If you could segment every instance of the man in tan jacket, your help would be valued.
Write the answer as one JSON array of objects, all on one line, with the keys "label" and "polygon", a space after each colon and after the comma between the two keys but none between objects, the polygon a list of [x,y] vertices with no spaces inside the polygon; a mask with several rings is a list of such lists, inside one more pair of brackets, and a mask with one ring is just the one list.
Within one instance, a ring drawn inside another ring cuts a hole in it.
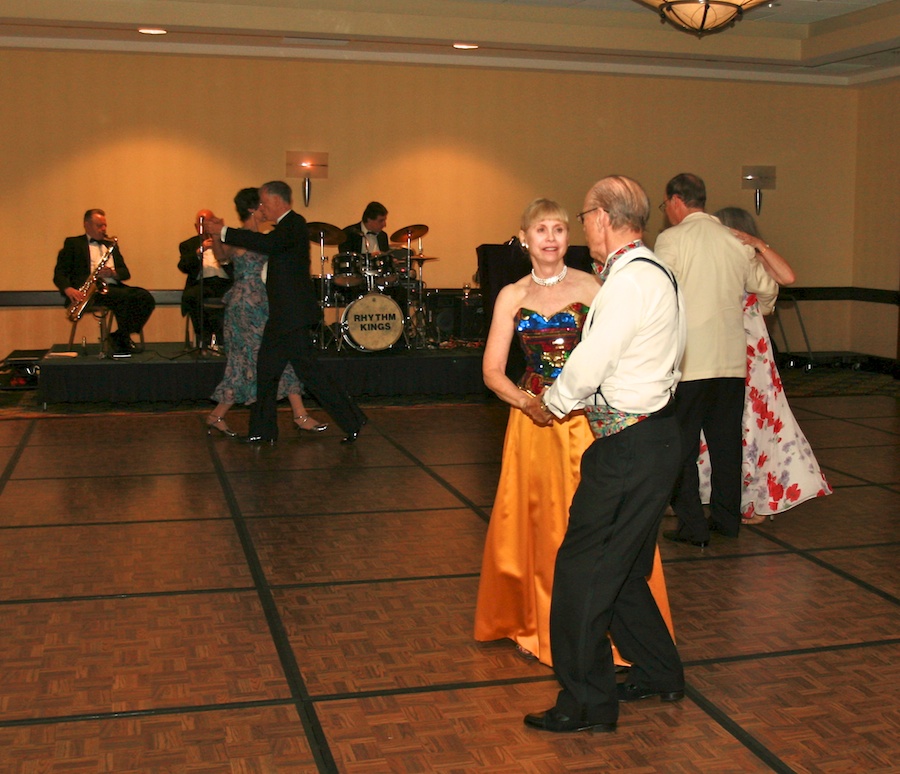
[{"label": "man in tan jacket", "polygon": [[[743,310],[744,293],[777,294],[777,285],[756,257],[753,248],[743,244],[714,217],[705,212],[706,192],[704,181],[695,175],[683,173],[671,179],[666,187],[665,214],[672,226],[660,234],[653,249],[658,258],[674,272],[685,300],[687,323],[687,345],[681,365],[682,377],[676,393],[676,410],[682,433],[683,467],[673,503],[678,520],[678,529],[664,533],[664,538],[705,548],[711,531],[737,538],[741,524],[742,450],[742,419],[747,368]],[[700,499],[697,463],[701,429],[707,440],[711,470],[710,521],[706,521]]]}]

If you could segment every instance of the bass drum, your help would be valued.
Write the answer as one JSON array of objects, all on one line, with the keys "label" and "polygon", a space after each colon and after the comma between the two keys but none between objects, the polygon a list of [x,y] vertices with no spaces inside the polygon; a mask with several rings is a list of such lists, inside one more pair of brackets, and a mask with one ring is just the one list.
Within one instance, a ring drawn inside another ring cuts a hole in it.
[{"label": "bass drum", "polygon": [[405,317],[399,305],[390,297],[377,293],[369,293],[355,300],[346,307],[342,315],[341,324],[344,340],[352,347],[360,351],[379,351],[387,349],[394,345],[402,335],[405,322]]}]

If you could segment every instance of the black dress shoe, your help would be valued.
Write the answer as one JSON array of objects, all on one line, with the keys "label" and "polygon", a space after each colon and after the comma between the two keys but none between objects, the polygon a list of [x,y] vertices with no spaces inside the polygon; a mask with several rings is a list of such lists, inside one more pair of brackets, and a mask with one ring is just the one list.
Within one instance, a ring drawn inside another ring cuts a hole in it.
[{"label": "black dress shoe", "polygon": [[273,447],[277,441],[273,438],[267,438],[260,436],[253,436],[249,435],[247,436],[242,436],[238,437],[238,442],[243,444],[256,445],[260,445],[267,444]]},{"label": "black dress shoe", "polygon": [[616,731],[616,723],[594,722],[584,719],[574,719],[559,711],[555,706],[542,713],[532,713],[525,716],[524,721],[525,725],[536,729],[560,733],[589,730],[601,733],[610,733]]},{"label": "black dress shoe", "polygon": [[710,532],[714,532],[724,537],[731,538],[736,538],[739,536],[737,532],[732,532],[726,531],[724,527],[717,523],[710,523],[708,528]]},{"label": "black dress shoe", "polygon": [[350,433],[341,440],[340,444],[348,444],[355,443],[361,433],[359,429]]},{"label": "black dress shoe", "polygon": [[641,700],[656,697],[658,696],[662,702],[670,702],[679,701],[684,698],[684,690],[670,691],[664,691],[651,688],[647,688],[628,683],[619,683],[617,686],[617,697],[620,702],[627,702]]},{"label": "black dress shoe", "polygon": [[709,540],[701,541],[696,541],[679,535],[679,533],[675,530],[663,531],[663,537],[668,540],[677,543],[689,544],[701,548],[706,548],[709,544]]}]

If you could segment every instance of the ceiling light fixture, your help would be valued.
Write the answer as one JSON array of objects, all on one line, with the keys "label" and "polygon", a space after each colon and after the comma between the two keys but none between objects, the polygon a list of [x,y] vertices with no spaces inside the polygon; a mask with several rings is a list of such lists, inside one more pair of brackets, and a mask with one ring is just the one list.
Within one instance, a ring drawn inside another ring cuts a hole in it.
[{"label": "ceiling light fixture", "polygon": [[667,21],[680,28],[700,36],[723,29],[741,19],[745,10],[766,2],[765,0],[641,0],[646,4],[658,9],[662,22]]},{"label": "ceiling light fixture", "polygon": [[453,48],[460,50],[475,50],[479,48],[478,44],[466,43],[454,43]]},{"label": "ceiling light fixture", "polygon": [[139,33],[149,35],[163,35],[167,34],[167,30],[159,28],[138,28]]}]

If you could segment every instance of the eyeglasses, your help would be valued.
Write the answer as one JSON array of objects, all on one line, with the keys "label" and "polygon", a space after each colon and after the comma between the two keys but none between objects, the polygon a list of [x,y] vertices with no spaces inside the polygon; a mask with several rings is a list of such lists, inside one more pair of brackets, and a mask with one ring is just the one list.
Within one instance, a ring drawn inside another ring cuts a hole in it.
[{"label": "eyeglasses", "polygon": [[588,210],[578,213],[576,217],[582,226],[584,225],[584,217],[588,214],[594,211],[601,209],[602,208],[598,206]]},{"label": "eyeglasses", "polygon": [[659,206],[658,208],[661,212],[665,212],[665,209],[667,204],[669,200],[665,199]]}]

